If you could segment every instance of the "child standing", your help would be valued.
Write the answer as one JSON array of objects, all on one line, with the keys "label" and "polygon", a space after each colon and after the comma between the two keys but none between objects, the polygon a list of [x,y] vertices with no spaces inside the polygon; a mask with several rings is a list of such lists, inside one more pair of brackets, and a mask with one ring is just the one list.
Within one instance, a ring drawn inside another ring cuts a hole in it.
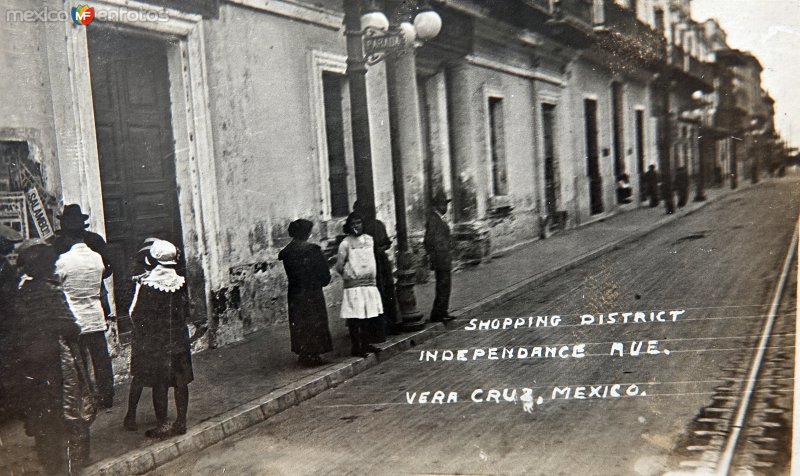
[{"label": "child standing", "polygon": [[341,311],[341,317],[346,319],[350,333],[352,345],[352,355],[364,357],[369,353],[379,350],[369,343],[370,331],[374,324],[371,320],[376,318],[383,313],[382,300],[376,284],[376,263],[374,253],[372,236],[364,234],[363,220],[360,215],[354,212],[348,216],[343,228],[346,236],[339,246],[336,268],[343,278],[344,284],[344,290]]},{"label": "child standing", "polygon": [[[190,344],[199,334],[190,339],[187,326],[188,300],[185,279],[176,272],[177,260],[177,248],[166,240],[152,240],[145,260],[145,273],[134,278],[136,288],[130,313],[134,328],[131,350],[131,364],[130,369],[133,380],[125,423],[127,428],[135,428],[136,407],[143,387],[151,387],[153,403],[158,425],[144,434],[150,438],[163,438],[185,433],[189,396],[188,385],[193,379]],[[177,415],[176,421],[170,426],[167,420],[168,388],[173,386]],[[198,331],[203,324],[197,323]]]}]

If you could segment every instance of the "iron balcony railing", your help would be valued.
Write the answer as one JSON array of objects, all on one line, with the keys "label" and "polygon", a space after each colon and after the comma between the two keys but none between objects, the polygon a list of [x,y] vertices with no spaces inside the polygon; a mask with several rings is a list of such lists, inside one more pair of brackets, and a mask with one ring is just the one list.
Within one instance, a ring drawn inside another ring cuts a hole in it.
[{"label": "iron balcony railing", "polygon": [[603,23],[596,25],[596,31],[606,36],[614,45],[606,45],[617,50],[630,50],[630,53],[649,64],[663,63],[666,59],[666,42],[662,34],[638,19],[634,11],[616,4],[613,0],[605,0],[603,4]]},{"label": "iron balcony railing", "polygon": [[711,65],[700,60],[684,51],[679,47],[674,45],[671,50],[669,58],[671,64],[674,68],[679,69],[688,75],[699,80],[710,83],[713,83],[713,71]]}]

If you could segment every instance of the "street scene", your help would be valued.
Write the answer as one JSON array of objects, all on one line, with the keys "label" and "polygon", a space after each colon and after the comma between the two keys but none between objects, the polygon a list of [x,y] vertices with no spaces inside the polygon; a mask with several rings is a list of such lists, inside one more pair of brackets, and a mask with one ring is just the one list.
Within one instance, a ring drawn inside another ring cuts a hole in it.
[{"label": "street scene", "polygon": [[795,387],[800,191],[800,91],[794,85],[800,57],[800,3],[784,0],[471,0],[98,0],[85,2],[0,0],[0,475],[393,474],[781,475],[799,472],[800,445],[793,445]]},{"label": "street scene", "polygon": [[[170,463],[152,474],[659,474],[714,474],[747,380],[746,373],[758,343],[792,235],[800,201],[796,181],[755,188],[727,198],[558,277],[472,318],[450,322],[446,333],[234,437]],[[748,422],[730,474],[789,474],[793,379],[791,362],[788,374],[775,368],[758,381],[768,388],[752,393],[754,414],[762,413],[762,422]],[[795,287],[787,287],[768,349],[790,361],[794,360]]]}]

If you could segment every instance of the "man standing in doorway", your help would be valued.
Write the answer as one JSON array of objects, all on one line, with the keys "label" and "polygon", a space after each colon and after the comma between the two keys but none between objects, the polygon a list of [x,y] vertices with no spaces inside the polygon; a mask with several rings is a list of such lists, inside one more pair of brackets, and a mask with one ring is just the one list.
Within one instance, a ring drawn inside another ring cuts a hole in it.
[{"label": "man standing in doorway", "polygon": [[111,268],[105,256],[106,244],[101,236],[86,230],[88,215],[84,214],[78,204],[65,205],[63,212],[59,217],[61,228],[56,239],[56,252],[60,255],[56,264],[56,273],[60,277],[69,308],[81,329],[81,334],[78,341],[87,362],[91,359],[93,365],[100,405],[109,409],[113,405],[114,386],[114,376],[105,333],[107,309],[103,307],[102,300],[104,294],[103,279],[111,274]]},{"label": "man standing in doorway", "polygon": [[436,284],[434,301],[430,319],[433,322],[444,322],[454,319],[448,313],[449,301],[451,289],[451,280],[452,260],[450,246],[450,232],[449,227],[444,218],[450,201],[442,191],[438,191],[432,199],[432,209],[427,220],[424,241],[424,246],[429,258],[431,269],[435,271]]}]

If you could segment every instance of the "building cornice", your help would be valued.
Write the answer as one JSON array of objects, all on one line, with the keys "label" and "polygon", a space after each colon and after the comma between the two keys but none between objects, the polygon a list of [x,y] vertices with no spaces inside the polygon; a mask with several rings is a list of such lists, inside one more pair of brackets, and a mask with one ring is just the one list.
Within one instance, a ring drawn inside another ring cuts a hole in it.
[{"label": "building cornice", "polygon": [[261,11],[311,24],[333,30],[340,30],[343,26],[343,13],[314,6],[305,4],[294,0],[225,0],[226,3],[237,5]]},{"label": "building cornice", "polygon": [[566,87],[566,82],[558,77],[544,73],[539,71],[522,68],[505,64],[483,57],[476,55],[467,55],[465,59],[468,64],[486,68],[528,79],[532,79],[555,85],[561,87]]}]

